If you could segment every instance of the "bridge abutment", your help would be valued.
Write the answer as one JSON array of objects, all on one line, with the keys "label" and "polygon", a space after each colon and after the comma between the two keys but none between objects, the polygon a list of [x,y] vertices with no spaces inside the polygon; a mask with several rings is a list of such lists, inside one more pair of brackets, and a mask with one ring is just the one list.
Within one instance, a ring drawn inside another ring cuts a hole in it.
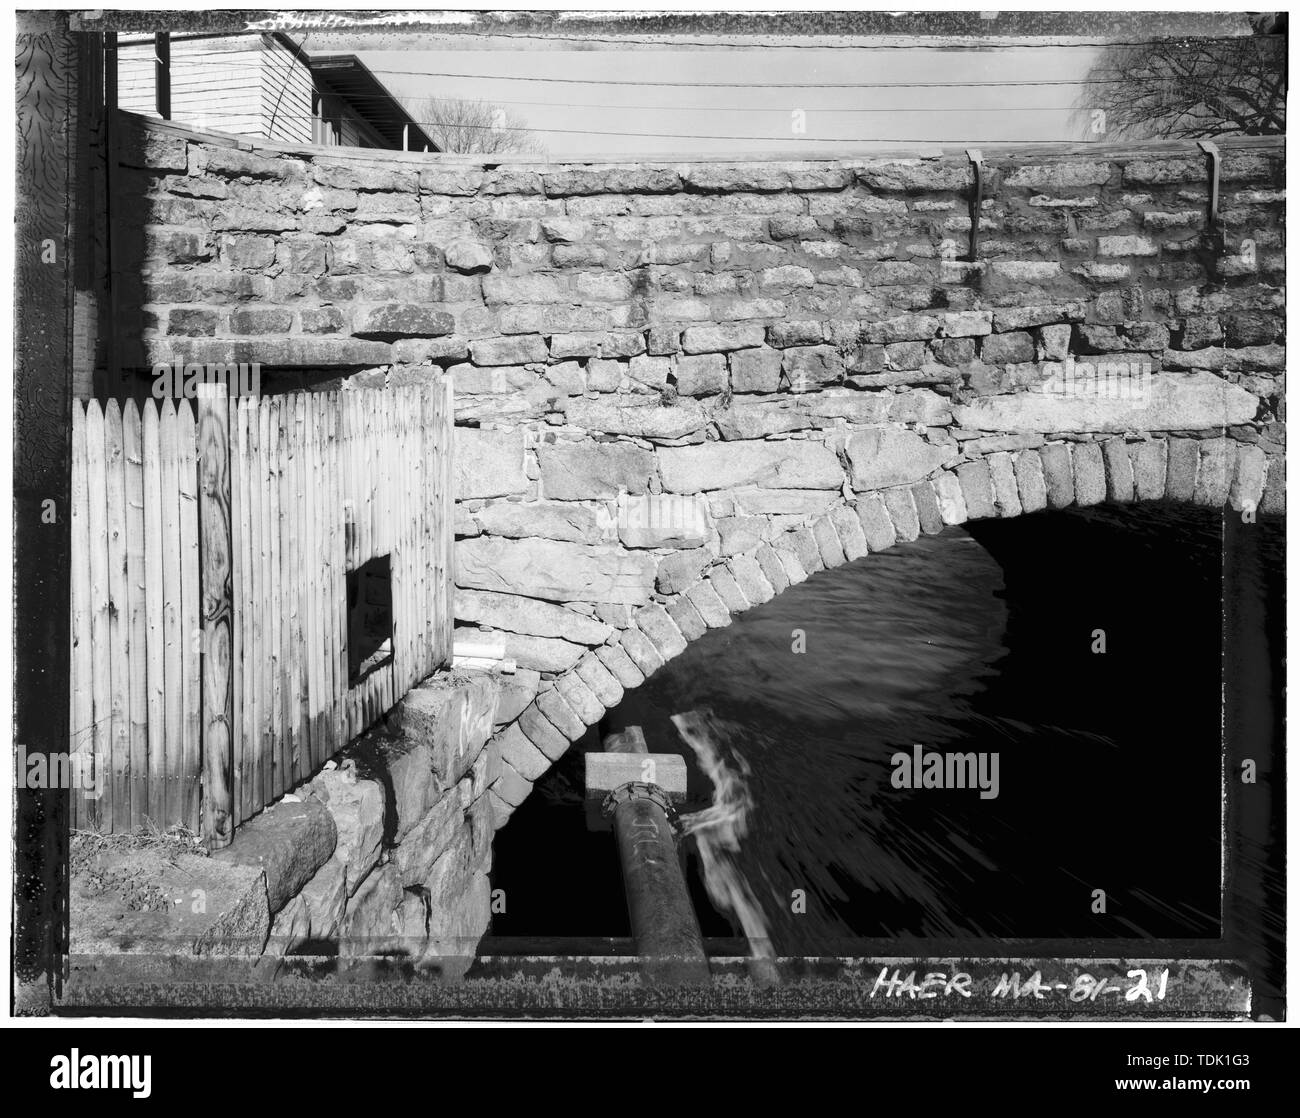
[{"label": "bridge abutment", "polygon": [[1208,228],[1205,158],[1190,144],[1046,146],[1008,153],[985,149],[978,259],[968,256],[972,170],[962,154],[875,156],[844,160],[476,165],[445,157],[252,145],[150,125],[127,148],[124,188],[136,192],[123,243],[139,245],[143,287],[125,322],[134,364],[259,360],[266,380],[367,389],[449,374],[456,390],[456,619],[466,635],[487,636],[520,665],[494,715],[500,766],[485,794],[499,828],[555,760],[637,684],[706,631],[816,573],[953,524],[1105,502],[1173,501],[1230,508],[1245,518],[1284,511],[1283,145],[1274,139],[1222,143],[1222,253]]}]

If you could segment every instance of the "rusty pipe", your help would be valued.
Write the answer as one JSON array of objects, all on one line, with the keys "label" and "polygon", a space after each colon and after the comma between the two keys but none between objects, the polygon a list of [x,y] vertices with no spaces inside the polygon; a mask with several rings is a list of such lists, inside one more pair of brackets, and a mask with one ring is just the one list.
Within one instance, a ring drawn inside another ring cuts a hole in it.
[{"label": "rusty pipe", "polygon": [[[662,790],[650,783],[630,782],[614,790],[606,803],[617,837],[630,921],[644,978],[657,985],[701,984],[710,978],[698,923],[686,886],[668,813],[670,805]],[[612,736],[605,741],[606,752],[647,753],[644,739],[636,729],[629,734]]]}]

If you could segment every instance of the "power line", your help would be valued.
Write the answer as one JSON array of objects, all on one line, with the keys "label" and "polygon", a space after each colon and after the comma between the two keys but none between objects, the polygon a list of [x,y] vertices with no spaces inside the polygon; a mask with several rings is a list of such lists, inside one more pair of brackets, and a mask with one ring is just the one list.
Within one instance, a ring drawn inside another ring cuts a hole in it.
[{"label": "power line", "polygon": [[[768,112],[789,112],[789,106],[767,106],[737,107],[702,105],[637,105],[520,101],[491,98],[486,103],[495,106],[515,106],[596,110],[732,112],[741,113]],[[816,107],[806,108],[806,112],[833,113],[1008,112],[1007,106],[916,106],[912,107]],[[1015,112],[1043,111],[1074,111],[1075,105],[1016,107]],[[349,100],[371,100],[386,101],[392,99],[381,95],[352,95]],[[425,100],[467,100],[463,98],[430,96],[426,97],[413,97],[407,100],[417,102]]]},{"label": "power line", "polygon": [[[684,106],[662,105],[632,105],[499,100],[494,98],[483,103],[493,106],[516,106],[613,111],[680,111],[744,113],[789,112],[789,106],[765,106],[741,107],[694,105]],[[1007,106],[912,106],[908,107],[807,107],[804,111],[811,113],[890,113],[1008,112]],[[228,82],[214,85],[186,87],[172,94],[204,94],[228,90]],[[1017,106],[1015,112],[1070,112],[1076,110],[1074,105],[1054,106]],[[382,95],[355,95],[348,95],[347,101],[374,101],[391,103],[395,98]],[[212,98],[209,103],[245,100],[239,95]],[[410,98],[416,102],[427,100],[467,100],[463,98],[431,96],[427,98]]]},{"label": "power line", "polygon": [[[517,32],[495,35],[489,30],[484,37],[488,37],[555,42],[599,43],[617,46],[641,45],[713,48],[721,52],[764,51],[794,49],[815,50],[886,51],[926,50],[950,53],[985,53],[991,51],[1054,49],[1089,49],[1113,47],[1133,48],[1149,46],[1168,46],[1197,47],[1212,43],[1229,43],[1241,40],[1279,41],[1282,36],[1261,36],[1249,34],[1217,36],[1173,35],[1161,38],[1141,40],[1083,40],[1068,42],[1004,42],[991,37],[972,36],[979,42],[962,41],[922,42],[916,38],[900,43],[810,43],[797,41],[753,44],[682,38],[668,33],[659,38],[636,38],[629,36],[564,35]],[[251,41],[264,32],[233,32],[217,37]],[[121,40],[120,46],[135,46],[150,40]],[[435,39],[441,37],[435,28],[423,33]],[[300,29],[309,33],[321,28]],[[327,34],[340,34],[325,28]],[[1067,38],[1047,35],[1042,38]]]},{"label": "power line", "polygon": [[[276,119],[278,114],[281,101],[294,71],[294,65],[298,57],[296,53],[288,58],[279,94],[276,101],[268,128],[268,133],[273,133]],[[303,42],[298,49],[302,51],[310,34],[304,36]]]},{"label": "power line", "polygon": [[471,80],[518,81],[539,83],[642,87],[651,88],[740,88],[763,89],[882,89],[927,88],[1008,88],[1118,84],[1128,82],[1126,78],[1104,79],[1047,79],[997,82],[957,81],[935,82],[788,82],[776,83],[680,81],[641,81],[617,79],[590,79],[488,74],[454,74],[435,72],[379,70],[372,69],[372,73],[393,76]]},{"label": "power line", "polygon": [[[498,74],[430,72],[411,70],[393,70],[368,67],[372,74],[410,78],[434,78],[464,80],[480,80],[654,88],[737,88],[760,89],[902,89],[925,88],[1011,88],[1119,84],[1130,80],[1125,78],[1101,79],[1047,79],[1007,81],[970,81],[840,82],[817,81],[768,83],[761,82],[695,81],[668,81],[615,79],[546,77]],[[257,68],[253,63],[229,63],[221,68],[228,70],[240,67]]]},{"label": "power line", "polygon": [[622,37],[572,36],[514,33],[509,38],[589,43],[593,42],[614,45],[639,45],[695,47],[723,51],[785,50],[790,49],[821,50],[882,51],[928,50],[955,53],[983,53],[991,51],[1046,49],[1088,49],[1112,47],[1132,48],[1150,46],[1201,46],[1208,43],[1231,42],[1265,37],[1246,34],[1231,36],[1170,36],[1166,38],[1130,41],[1120,40],[1089,40],[1065,43],[1004,43],[990,38],[978,43],[961,42],[943,43],[906,42],[902,43],[808,43],[800,42],[753,44],[716,42],[707,40],[689,40],[667,35],[659,39]]}]

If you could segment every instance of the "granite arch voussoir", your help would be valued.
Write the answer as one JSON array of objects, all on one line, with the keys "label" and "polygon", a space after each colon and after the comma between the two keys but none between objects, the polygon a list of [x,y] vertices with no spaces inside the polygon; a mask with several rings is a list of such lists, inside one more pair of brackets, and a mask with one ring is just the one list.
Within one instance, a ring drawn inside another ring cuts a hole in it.
[{"label": "granite arch voussoir", "polygon": [[1225,438],[1198,438],[1183,434],[1050,442],[1014,451],[997,451],[943,468],[915,483],[855,494],[852,500],[841,499],[804,525],[781,532],[748,552],[715,559],[679,592],[633,609],[630,624],[545,685],[532,703],[496,736],[502,764],[501,776],[491,787],[497,827],[501,827],[553,763],[627,693],[711,629],[727,626],[735,615],[766,602],[808,578],[952,525],[1104,503],[1171,502],[1276,514],[1284,511],[1283,460],[1258,446]]}]

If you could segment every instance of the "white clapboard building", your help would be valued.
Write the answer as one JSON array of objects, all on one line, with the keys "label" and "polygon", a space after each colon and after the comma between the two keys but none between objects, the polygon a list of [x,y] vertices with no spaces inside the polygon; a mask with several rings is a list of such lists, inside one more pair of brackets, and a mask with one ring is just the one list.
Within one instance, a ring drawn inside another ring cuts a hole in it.
[{"label": "white clapboard building", "polygon": [[159,117],[158,72],[161,63],[169,75],[169,119],[198,129],[293,143],[354,146],[394,150],[438,151],[434,142],[378,78],[355,54],[308,54],[302,40],[280,32],[236,35],[172,34],[160,50],[154,36],[123,35],[118,42],[118,106],[126,111]]}]

